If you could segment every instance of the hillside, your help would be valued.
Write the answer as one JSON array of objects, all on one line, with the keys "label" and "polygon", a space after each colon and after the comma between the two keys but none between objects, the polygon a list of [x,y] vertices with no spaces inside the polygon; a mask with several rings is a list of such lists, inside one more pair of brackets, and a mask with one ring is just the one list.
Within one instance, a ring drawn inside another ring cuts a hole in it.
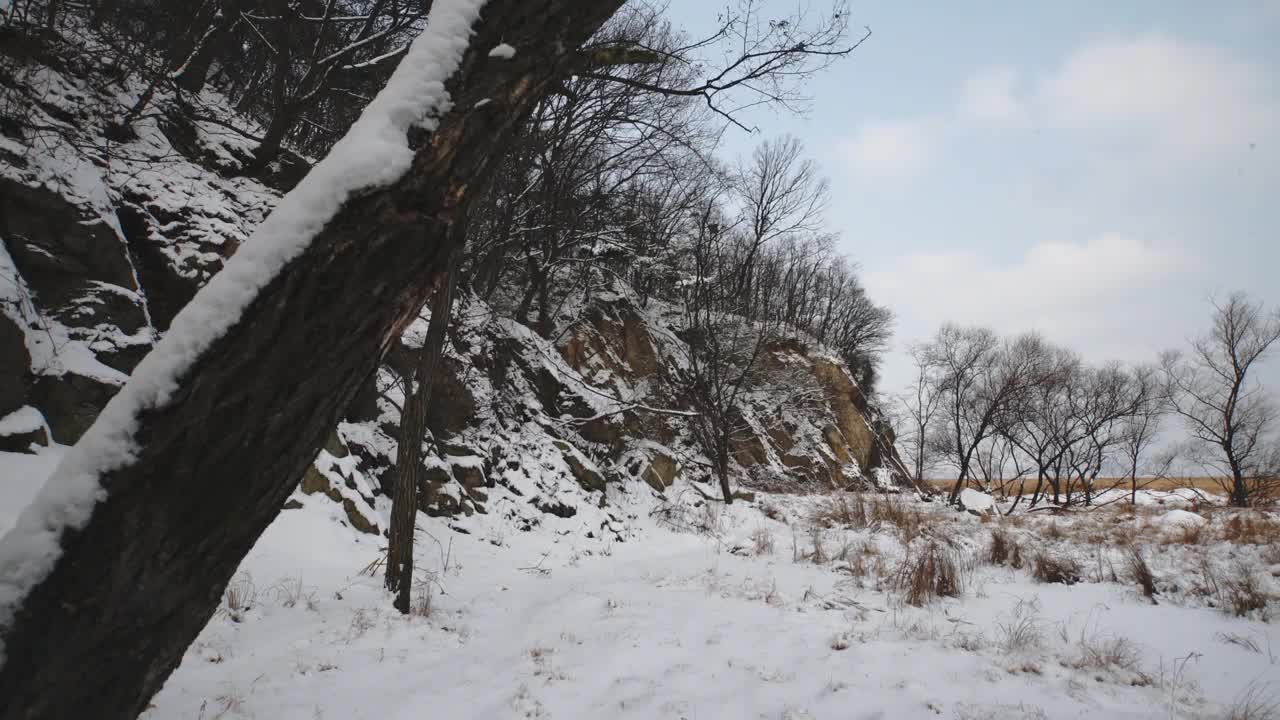
[{"label": "hillside", "polygon": [[[125,141],[110,138],[115,102],[143,90],[59,42],[30,39],[6,46],[21,95],[33,99],[31,124],[51,130],[28,137],[5,137],[0,184],[4,254],[0,259],[5,294],[0,329],[0,361],[9,384],[0,398],[0,448],[21,452],[76,441],[180,308],[249,234],[279,196],[279,189],[238,174],[246,149],[226,126],[255,127],[232,113],[194,122],[176,109],[177,98],[156,97],[157,116],[138,121]],[[640,298],[622,283],[560,306],[553,329],[536,332],[470,293],[458,302],[440,390],[429,414],[428,483],[420,499],[425,513],[452,517],[485,511],[497,493],[519,500],[523,524],[547,514],[593,513],[596,525],[611,521],[600,494],[609,483],[644,492],[697,486],[712,479],[707,459],[689,434],[689,399],[681,397],[678,377],[691,354],[680,309],[660,299]],[[734,480],[745,489],[900,486],[906,477],[885,426],[839,357],[796,330],[765,348],[764,379],[734,407],[744,428],[733,437]],[[303,493],[324,492],[345,506],[353,525],[370,532],[387,529],[375,506],[388,495],[384,472],[394,461],[402,382],[426,330],[426,315],[401,338],[376,377],[372,377],[300,486]],[[208,89],[199,101],[211,109],[225,103]]]}]

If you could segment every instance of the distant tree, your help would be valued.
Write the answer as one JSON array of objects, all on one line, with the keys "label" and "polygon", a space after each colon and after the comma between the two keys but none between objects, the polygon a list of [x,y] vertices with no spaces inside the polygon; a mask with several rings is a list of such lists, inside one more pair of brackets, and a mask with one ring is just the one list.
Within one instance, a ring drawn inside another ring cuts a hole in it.
[{"label": "distant tree", "polygon": [[957,471],[957,478],[948,497],[951,503],[957,502],[961,490],[970,478],[978,450],[998,428],[1002,415],[1034,380],[1031,373],[1034,366],[1032,361],[1039,339],[1032,335],[1002,342],[989,328],[959,326],[947,323],[924,348],[930,363],[938,369],[938,383],[944,398],[941,407],[943,425],[935,436]]},{"label": "distant tree", "polygon": [[938,367],[933,364],[927,347],[916,343],[910,349],[915,371],[913,384],[897,397],[902,425],[906,431],[898,435],[898,441],[906,450],[909,466],[917,486],[922,486],[925,474],[934,464],[933,445],[930,434],[936,424],[936,418],[944,395],[940,386]]},{"label": "distant tree", "polygon": [[1167,408],[1160,385],[1160,368],[1148,365],[1135,367],[1132,373],[1132,379],[1135,401],[1131,413],[1122,419],[1118,434],[1119,455],[1130,487],[1130,503],[1136,505],[1140,475],[1160,477],[1166,475],[1176,456],[1176,452],[1170,450],[1153,456],[1152,452],[1160,435]]},{"label": "distant tree", "polygon": [[1232,505],[1242,507],[1250,504],[1250,485],[1265,474],[1266,440],[1276,418],[1276,411],[1263,389],[1249,374],[1256,365],[1265,360],[1280,336],[1280,311],[1269,311],[1243,293],[1234,293],[1224,301],[1212,301],[1212,327],[1206,334],[1192,341],[1190,352],[1168,351],[1161,358],[1164,380],[1164,394],[1171,409],[1183,420],[1203,461],[1224,471]]}]

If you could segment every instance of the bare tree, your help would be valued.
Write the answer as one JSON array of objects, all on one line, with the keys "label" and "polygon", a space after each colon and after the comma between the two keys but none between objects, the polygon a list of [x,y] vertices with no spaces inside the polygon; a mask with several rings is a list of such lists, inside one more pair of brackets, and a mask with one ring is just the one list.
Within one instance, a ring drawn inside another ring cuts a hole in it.
[{"label": "bare tree", "polygon": [[1159,368],[1143,364],[1134,369],[1132,375],[1135,397],[1132,412],[1121,421],[1118,444],[1120,456],[1130,488],[1130,503],[1136,505],[1137,492],[1139,488],[1139,476],[1164,476],[1172,465],[1176,456],[1176,452],[1165,452],[1152,456],[1152,450],[1161,433],[1164,416],[1167,411],[1160,385]]},{"label": "bare tree", "polygon": [[754,384],[761,370],[759,363],[772,336],[773,326],[755,322],[734,312],[738,301],[731,281],[724,281],[722,271],[733,268],[731,247],[722,224],[716,221],[714,206],[708,205],[699,218],[692,256],[694,265],[683,303],[686,339],[688,343],[687,366],[679,383],[681,393],[698,412],[691,424],[694,438],[710,462],[719,483],[724,503],[731,504],[733,499],[730,477],[733,445],[751,434],[751,427],[741,411],[741,401]]},{"label": "bare tree", "polygon": [[638,78],[618,77],[603,67],[587,70],[586,76],[615,80],[650,92],[696,98],[704,101],[707,107],[741,129],[751,130],[738,118],[743,110],[759,106],[773,106],[796,112],[803,109],[807,99],[803,91],[805,80],[856,49],[872,34],[869,28],[855,38],[850,36],[849,13],[845,2],[835,2],[827,12],[819,12],[806,5],[786,15],[772,18],[764,17],[764,4],[756,0],[739,0],[719,13],[718,27],[706,37],[690,41],[673,50],[649,47],[642,42],[624,41],[617,43],[615,50],[620,52],[653,51],[670,56],[694,68],[699,74],[692,82],[675,84]]},{"label": "bare tree", "polygon": [[1263,469],[1266,436],[1277,415],[1263,388],[1248,375],[1256,364],[1264,360],[1280,336],[1280,311],[1267,312],[1261,303],[1253,301],[1243,293],[1234,293],[1223,302],[1213,301],[1212,326],[1208,333],[1192,342],[1190,353],[1166,352],[1161,359],[1165,383],[1165,396],[1172,411],[1181,417],[1206,462],[1221,469],[1228,478],[1231,503],[1242,508],[1250,503],[1249,482],[1258,478]]},{"label": "bare tree", "polygon": [[957,478],[949,496],[950,503],[957,502],[961,490],[970,478],[977,452],[982,445],[998,429],[1001,416],[1032,381],[1030,375],[1035,349],[1040,341],[1036,336],[1027,336],[1003,343],[991,329],[945,324],[925,349],[931,364],[938,368],[941,390],[944,397],[940,407],[945,428],[936,434],[942,449],[957,470]]},{"label": "bare tree", "polygon": [[414,563],[414,546],[419,489],[424,482],[422,443],[426,433],[427,415],[444,350],[446,335],[451,316],[459,250],[455,250],[455,255],[447,272],[436,280],[427,332],[416,358],[416,365],[405,378],[405,399],[401,414],[395,464],[390,471],[393,490],[391,518],[384,583],[387,589],[395,594],[394,607],[404,614],[410,613]]},{"label": "bare tree", "polygon": [[941,378],[938,367],[933,364],[927,346],[915,344],[910,349],[915,369],[915,379],[912,386],[898,396],[898,403],[906,432],[899,435],[898,440],[906,449],[913,479],[919,488],[923,485],[925,472],[933,466],[933,444],[929,435],[935,425],[935,419],[944,397],[941,387]]}]

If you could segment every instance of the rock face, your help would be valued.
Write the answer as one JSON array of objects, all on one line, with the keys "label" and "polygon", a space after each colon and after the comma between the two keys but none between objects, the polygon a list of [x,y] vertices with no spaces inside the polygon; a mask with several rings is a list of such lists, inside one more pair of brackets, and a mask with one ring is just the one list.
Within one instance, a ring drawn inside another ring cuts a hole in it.
[{"label": "rock face", "polygon": [[[114,145],[110,164],[84,148],[106,146],[103,127],[115,118],[116,98],[95,95],[108,83],[87,83],[68,71],[46,68],[26,80],[43,83],[41,121],[61,129],[37,149],[32,139],[0,134],[0,425],[14,431],[0,439],[0,448],[22,451],[34,443],[72,443],[83,433],[176,314],[268,212],[279,193],[253,179],[231,177],[224,171],[248,155],[214,125],[139,120],[135,139]],[[524,527],[571,520],[596,538],[616,535],[621,527],[613,502],[619,492],[669,492],[685,483],[712,482],[705,457],[692,440],[688,400],[680,391],[681,357],[687,356],[676,309],[655,300],[644,306],[607,291],[555,321],[555,332],[542,336],[472,296],[462,297],[428,415],[429,437],[423,439],[427,471],[419,508],[430,515],[461,518],[498,509]],[[826,352],[795,337],[770,347],[763,361],[777,388],[747,392],[738,408],[732,452],[734,484],[751,488],[850,487],[903,472],[890,438],[844,364]],[[362,532],[380,533],[393,471],[403,380],[416,361],[411,341],[426,329],[424,317],[397,342],[306,474],[291,506],[326,496],[342,509],[335,517]]]}]

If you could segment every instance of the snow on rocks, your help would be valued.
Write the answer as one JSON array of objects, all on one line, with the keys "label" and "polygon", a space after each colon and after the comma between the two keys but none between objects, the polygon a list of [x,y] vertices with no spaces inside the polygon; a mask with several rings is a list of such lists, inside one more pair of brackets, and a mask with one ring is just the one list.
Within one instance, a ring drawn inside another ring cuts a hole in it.
[{"label": "snow on rocks", "polygon": [[391,184],[407,170],[414,155],[407,142],[407,131],[416,124],[433,130],[438,116],[449,108],[450,101],[443,85],[456,69],[468,45],[470,32],[485,0],[439,0],[432,6],[424,32],[415,40],[383,90],[370,103],[345,136],[280,203],[226,264],[175,317],[169,331],[137,368],[127,385],[113,398],[0,543],[0,628],[8,624],[24,596],[51,571],[61,551],[59,541],[64,527],[82,528],[105,493],[99,481],[100,474],[129,465],[137,457],[134,437],[140,412],[166,403],[183,373],[238,320],[243,311],[288,262],[300,254],[354,191]]},{"label": "snow on rocks", "polygon": [[506,43],[500,43],[489,51],[488,56],[493,58],[506,59],[514,58],[516,54],[516,49],[512,46]]},{"label": "snow on rocks", "polygon": [[1163,526],[1170,529],[1193,528],[1202,527],[1208,523],[1207,519],[1200,515],[1183,509],[1174,509],[1165,513],[1158,518],[1158,523]]},{"label": "snow on rocks", "polygon": [[968,511],[979,514],[992,512],[995,510],[996,502],[994,498],[990,495],[971,488],[966,488],[961,491],[958,499],[961,506]]}]

